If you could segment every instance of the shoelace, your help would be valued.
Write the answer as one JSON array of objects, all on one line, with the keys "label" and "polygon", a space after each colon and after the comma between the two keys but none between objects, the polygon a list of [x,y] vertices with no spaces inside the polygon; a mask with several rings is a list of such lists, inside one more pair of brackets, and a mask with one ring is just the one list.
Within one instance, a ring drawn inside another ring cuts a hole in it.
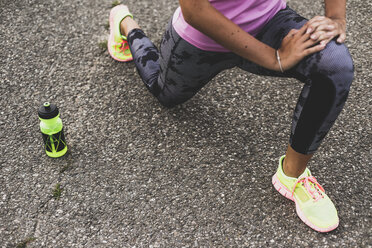
[{"label": "shoelace", "polygon": [[119,50],[125,54],[126,54],[126,52],[129,48],[128,42],[126,40],[122,40],[122,42],[117,45],[119,45],[118,47],[119,49],[117,50]]},{"label": "shoelace", "polygon": [[[321,186],[313,176],[308,176],[310,177],[302,177],[297,180],[294,185],[292,192],[292,197],[293,197],[295,189],[296,188],[298,183],[302,183],[302,184],[314,200],[317,201],[321,198],[324,198],[324,195],[321,193],[324,192],[325,192],[324,188]],[[315,190],[312,190],[312,185],[313,183]],[[318,194],[316,195],[315,193],[317,192]],[[320,192],[319,189],[321,190],[322,192]]]}]

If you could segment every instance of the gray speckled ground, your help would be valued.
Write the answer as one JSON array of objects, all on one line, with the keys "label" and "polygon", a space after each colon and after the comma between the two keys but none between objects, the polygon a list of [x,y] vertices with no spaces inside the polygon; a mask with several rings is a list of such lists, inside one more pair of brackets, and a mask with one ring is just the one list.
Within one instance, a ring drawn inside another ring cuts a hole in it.
[{"label": "gray speckled ground", "polygon": [[[338,229],[328,234],[320,234],[305,226],[296,215],[293,203],[280,196],[271,185],[271,176],[275,171],[278,157],[283,154],[288,138],[292,112],[302,86],[294,80],[260,77],[235,69],[222,73],[189,102],[170,110],[162,108],[146,90],[136,72],[134,65],[114,62],[107,53],[100,50],[97,44],[109,34],[105,29],[111,2],[94,0],[18,1],[0,0],[0,152],[0,247],[13,247],[30,238],[36,238],[27,247],[260,247],[264,246],[287,247],[293,246],[366,247],[372,244],[371,231],[371,176],[372,143],[371,24],[371,2],[363,0],[348,1],[348,45],[355,61],[356,75],[347,105],[311,164],[311,169],[338,207],[341,222]],[[69,154],[61,159],[50,159],[43,153],[41,136],[38,130],[37,107],[46,99],[58,104],[66,130]],[[177,1],[129,0],[128,4],[137,20],[149,36],[158,44],[165,26],[177,5]],[[289,0],[290,6],[308,18],[322,13],[322,5],[309,0]],[[63,190],[59,200],[52,198],[52,190],[58,182]]]}]

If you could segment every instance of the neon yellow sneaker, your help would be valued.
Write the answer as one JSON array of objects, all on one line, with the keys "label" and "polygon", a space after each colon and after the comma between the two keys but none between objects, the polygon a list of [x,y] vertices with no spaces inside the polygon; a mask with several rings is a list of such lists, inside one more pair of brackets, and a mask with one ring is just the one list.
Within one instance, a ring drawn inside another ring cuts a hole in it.
[{"label": "neon yellow sneaker", "polygon": [[110,14],[109,20],[110,26],[110,34],[108,40],[108,50],[112,58],[118,61],[123,62],[127,62],[133,60],[133,58],[127,41],[127,37],[123,36],[120,31],[120,24],[123,19],[128,16],[133,17],[126,5],[118,5],[111,9]]},{"label": "neon yellow sneaker", "polygon": [[273,185],[278,192],[287,198],[295,202],[296,206],[296,211],[301,220],[310,227],[319,232],[328,232],[333,230],[338,227],[339,221],[337,211],[333,203],[325,193],[323,188],[311,174],[310,170],[307,167],[302,175],[297,178],[289,177],[285,175],[282,168],[282,164],[285,156],[282,156],[279,161],[278,169],[272,180]]}]

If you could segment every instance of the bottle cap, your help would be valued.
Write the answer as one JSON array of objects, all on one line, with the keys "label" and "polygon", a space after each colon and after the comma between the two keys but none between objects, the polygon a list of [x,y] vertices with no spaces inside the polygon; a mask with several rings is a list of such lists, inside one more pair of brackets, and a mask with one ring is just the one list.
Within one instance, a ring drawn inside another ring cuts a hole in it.
[{"label": "bottle cap", "polygon": [[39,107],[38,112],[39,117],[43,119],[51,119],[59,115],[59,111],[56,105],[52,104],[48,103],[50,102],[45,102]]}]

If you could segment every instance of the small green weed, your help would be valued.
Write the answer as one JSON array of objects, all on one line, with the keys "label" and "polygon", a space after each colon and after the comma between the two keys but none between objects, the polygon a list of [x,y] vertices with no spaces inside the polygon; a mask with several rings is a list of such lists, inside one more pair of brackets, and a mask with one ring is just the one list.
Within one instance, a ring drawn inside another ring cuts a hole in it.
[{"label": "small green weed", "polygon": [[53,197],[57,200],[60,198],[62,193],[63,189],[61,188],[59,183],[58,182],[55,186],[55,187],[52,192],[53,193]]},{"label": "small green weed", "polygon": [[37,239],[33,237],[28,237],[30,238],[27,238],[16,245],[16,248],[26,248],[29,243]]},{"label": "small green weed", "polygon": [[117,0],[113,1],[115,2],[112,2],[112,7],[114,7],[120,4],[121,4],[121,2]]},{"label": "small green weed", "polygon": [[103,41],[102,41],[98,43],[99,48],[103,51],[106,51],[107,49],[107,40]]},{"label": "small green weed", "polygon": [[69,163],[67,163],[67,164],[63,166],[60,170],[60,173],[63,173],[71,168],[71,164]]}]

